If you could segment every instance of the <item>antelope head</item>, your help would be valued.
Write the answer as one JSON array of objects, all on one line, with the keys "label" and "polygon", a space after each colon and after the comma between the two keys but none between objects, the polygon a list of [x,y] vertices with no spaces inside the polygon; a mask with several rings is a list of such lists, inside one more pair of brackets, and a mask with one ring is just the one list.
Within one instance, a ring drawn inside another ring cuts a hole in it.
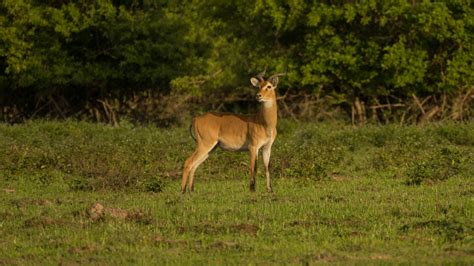
[{"label": "antelope head", "polygon": [[266,71],[266,67],[263,72],[259,73],[256,78],[254,77],[250,80],[253,86],[257,88],[258,89],[258,93],[256,95],[256,100],[259,102],[268,102],[274,100],[276,100],[276,95],[275,90],[277,86],[279,80],[278,77],[281,76],[285,75],[287,73],[278,73],[273,75],[266,80],[265,80],[264,76]]}]

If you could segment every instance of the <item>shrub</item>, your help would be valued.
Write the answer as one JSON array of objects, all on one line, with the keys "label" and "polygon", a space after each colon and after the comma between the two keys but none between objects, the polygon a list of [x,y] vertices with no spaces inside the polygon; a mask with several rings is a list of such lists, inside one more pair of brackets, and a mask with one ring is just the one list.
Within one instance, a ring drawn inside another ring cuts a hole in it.
[{"label": "shrub", "polygon": [[162,192],[165,185],[164,181],[160,178],[155,176],[156,177],[151,177],[146,180],[143,185],[145,191],[148,192],[153,192],[157,193],[158,192]]},{"label": "shrub", "polygon": [[432,156],[427,159],[419,161],[415,160],[407,170],[407,176],[406,185],[419,185],[425,182],[443,181],[457,174],[461,168],[461,164],[464,160],[461,153],[455,149],[442,148]]},{"label": "shrub", "polygon": [[454,124],[453,125],[448,127],[446,126],[437,129],[437,133],[448,140],[452,143],[458,145],[474,145],[474,128],[470,128],[470,126],[468,125],[458,124],[459,125]]}]

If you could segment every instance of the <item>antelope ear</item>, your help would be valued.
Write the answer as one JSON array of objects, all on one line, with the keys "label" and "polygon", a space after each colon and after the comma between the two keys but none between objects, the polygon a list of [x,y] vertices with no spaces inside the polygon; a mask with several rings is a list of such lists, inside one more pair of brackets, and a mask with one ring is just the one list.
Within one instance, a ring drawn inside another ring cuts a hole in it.
[{"label": "antelope ear", "polygon": [[254,87],[258,87],[259,85],[259,80],[255,78],[252,77],[250,80],[252,84]]},{"label": "antelope ear", "polygon": [[271,77],[268,81],[272,84],[274,88],[276,88],[279,80],[278,77]]}]

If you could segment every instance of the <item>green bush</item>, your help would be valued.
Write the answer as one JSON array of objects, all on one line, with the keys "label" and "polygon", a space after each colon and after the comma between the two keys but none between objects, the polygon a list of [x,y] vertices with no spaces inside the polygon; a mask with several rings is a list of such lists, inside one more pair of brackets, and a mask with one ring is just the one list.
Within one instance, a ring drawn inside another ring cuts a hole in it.
[{"label": "green bush", "polygon": [[461,145],[474,145],[474,130],[471,125],[467,124],[466,125],[460,124],[456,124],[450,127],[441,127],[436,130],[437,133],[448,140],[454,144]]},{"label": "green bush", "polygon": [[164,181],[161,178],[157,177],[150,177],[145,181],[144,185],[143,185],[146,192],[153,192],[157,193],[158,192],[162,192],[165,185]]},{"label": "green bush", "polygon": [[72,178],[68,181],[68,185],[71,190],[76,191],[88,191],[93,190],[93,188],[90,183],[86,178],[76,177],[77,178]]},{"label": "green bush", "polygon": [[[298,95],[304,94],[325,99],[326,104],[342,106],[348,113],[356,98],[368,106],[403,102],[415,95],[426,96],[451,96],[468,91],[474,83],[473,60],[474,56],[473,9],[468,1],[366,1],[356,2],[338,1],[236,1],[122,1],[55,1],[7,0],[0,3],[0,106],[5,108],[1,115],[3,120],[13,121],[32,116],[46,116],[53,113],[62,118],[70,116],[89,117],[102,121],[101,117],[114,115],[138,118],[131,114],[140,108],[145,116],[150,114],[145,110],[161,108],[163,113],[177,111],[164,104],[150,105],[150,95],[171,101],[186,101],[190,99],[206,102],[210,98],[222,101],[222,95],[240,99],[242,94],[250,94],[248,78],[268,65],[271,72],[288,70],[288,75],[280,81],[280,91]],[[240,101],[225,103],[224,109],[242,110]],[[181,104],[182,109],[201,109],[203,104],[189,105]],[[293,98],[287,97],[287,101],[304,101],[307,97]],[[206,107],[215,108],[215,102]]]},{"label": "green bush", "polygon": [[465,157],[458,151],[454,149],[443,148],[427,159],[419,160],[421,161],[415,160],[411,164],[407,171],[407,176],[406,185],[419,185],[426,182],[443,181],[459,173],[461,166],[465,159]]}]

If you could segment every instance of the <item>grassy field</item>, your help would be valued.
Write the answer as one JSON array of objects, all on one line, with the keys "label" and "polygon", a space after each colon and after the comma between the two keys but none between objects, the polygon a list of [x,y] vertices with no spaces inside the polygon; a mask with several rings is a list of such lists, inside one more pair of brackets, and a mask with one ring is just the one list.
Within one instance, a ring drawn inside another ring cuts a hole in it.
[{"label": "grassy field", "polygon": [[474,123],[462,124],[449,123],[428,125],[423,127],[373,126],[354,128],[341,124],[280,122],[278,137],[273,149],[272,166],[275,193],[266,193],[260,160],[256,194],[248,191],[248,154],[216,150],[196,173],[196,193],[183,195],[179,193],[180,174],[183,161],[192,151],[194,144],[186,126],[164,129],[151,126],[137,127],[127,124],[114,128],[103,125],[73,122],[46,122],[36,121],[14,126],[0,125],[0,264],[73,264],[77,263],[122,264],[126,263],[141,264],[312,264],[329,262],[352,263],[401,263],[405,262],[474,264]]}]

